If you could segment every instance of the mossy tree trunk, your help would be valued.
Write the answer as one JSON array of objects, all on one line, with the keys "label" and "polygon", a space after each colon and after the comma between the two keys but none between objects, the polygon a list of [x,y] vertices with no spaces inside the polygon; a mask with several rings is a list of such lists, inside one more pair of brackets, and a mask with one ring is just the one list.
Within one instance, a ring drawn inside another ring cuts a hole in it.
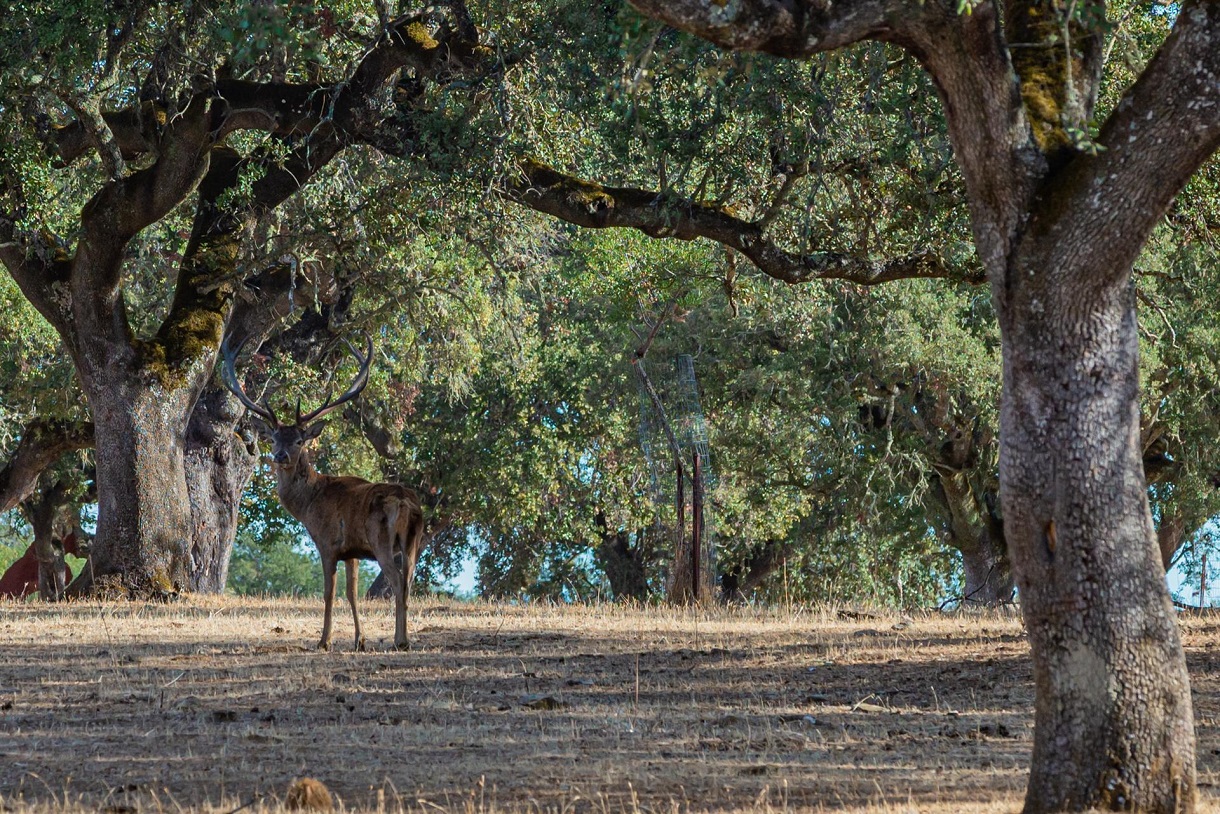
[{"label": "mossy tree trunk", "polygon": [[96,459],[99,509],[97,530],[91,554],[91,565],[71,587],[74,594],[95,590],[129,596],[164,597],[188,588],[188,548],[191,532],[191,513],[186,484],[182,441],[192,393],[186,388],[168,388],[145,381],[143,369],[137,365],[124,371],[124,379],[116,373],[115,366],[86,378],[86,388],[96,428]]},{"label": "mossy tree trunk", "polygon": [[[372,104],[392,78],[409,69],[420,80],[446,81],[495,56],[469,36],[470,24],[457,5],[396,20],[350,72],[331,84],[192,79],[178,84],[159,72],[172,69],[158,57],[132,108],[98,113],[99,97],[80,107],[94,112],[62,128],[30,127],[68,173],[83,155],[97,155],[104,174],[99,190],[80,211],[75,242],[22,228],[25,221],[46,222],[30,205],[17,181],[0,177],[0,259],[31,303],[61,335],[74,362],[95,417],[99,515],[93,569],[70,589],[86,593],[104,582],[132,595],[158,595],[192,586],[192,569],[198,565],[200,585],[217,586],[224,574],[222,546],[233,521],[222,504],[235,499],[245,466],[215,423],[210,434],[205,416],[195,425],[201,434],[188,438],[191,410],[211,375],[226,329],[240,340],[268,329],[283,293],[250,287],[268,320],[264,326],[232,324],[242,235],[304,186],[349,143],[373,143],[411,152],[411,135],[395,122],[391,139],[381,132],[385,109]],[[128,245],[140,232],[168,215],[199,190],[193,230],[178,270],[169,313],[151,337],[135,336],[124,291]],[[260,131],[264,144],[241,156],[225,140],[240,130]],[[159,88],[204,85],[167,115],[167,102],[155,97]],[[217,205],[238,182],[239,163],[251,184],[224,209]],[[194,514],[187,474],[189,445],[196,489]],[[196,521],[204,531],[191,561]]]}]

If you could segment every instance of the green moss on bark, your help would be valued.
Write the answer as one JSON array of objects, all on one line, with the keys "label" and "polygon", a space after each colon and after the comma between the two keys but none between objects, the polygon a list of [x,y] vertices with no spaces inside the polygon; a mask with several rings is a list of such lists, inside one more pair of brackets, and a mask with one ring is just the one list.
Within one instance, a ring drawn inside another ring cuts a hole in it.
[{"label": "green moss on bark", "polygon": [[142,368],[148,378],[167,390],[177,390],[189,385],[192,373],[201,359],[212,354],[222,341],[225,318],[222,311],[215,308],[214,304],[210,307],[202,306],[182,312],[167,329],[163,331],[163,336],[151,341],[136,341]]},{"label": "green moss on bark", "polygon": [[1088,32],[1068,18],[1069,11],[1055,0],[1017,5],[1013,11],[1008,33],[1010,41],[1017,45],[1011,49],[1012,64],[1020,82],[1020,92],[1034,141],[1044,154],[1052,155],[1073,145],[1073,139],[1067,128],[1074,118],[1079,116],[1074,99],[1073,81],[1083,81],[1084,66],[1071,40],[1064,42],[1065,25],[1073,35],[1088,36]]},{"label": "green moss on bark", "polygon": [[434,39],[423,24],[418,22],[413,22],[406,26],[405,33],[407,39],[425,50],[435,50],[439,45],[438,41]]}]

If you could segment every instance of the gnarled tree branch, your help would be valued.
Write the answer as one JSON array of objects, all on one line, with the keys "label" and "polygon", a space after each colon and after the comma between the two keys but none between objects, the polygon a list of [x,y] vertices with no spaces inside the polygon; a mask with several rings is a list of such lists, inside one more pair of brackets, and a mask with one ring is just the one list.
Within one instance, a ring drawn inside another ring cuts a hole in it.
[{"label": "gnarled tree branch", "polygon": [[1129,235],[1147,235],[1163,216],[1187,181],[1220,147],[1220,3],[1196,0],[1183,6],[1172,32],[1104,125],[1096,143],[1103,149],[1095,155],[1081,153],[1041,191],[1030,234],[1046,234],[1052,229],[1065,236],[1075,233],[1099,235],[1095,245],[1102,250],[1088,266],[1092,284],[1107,285],[1115,274],[1127,274],[1143,242],[1130,240]]},{"label": "gnarled tree branch", "polygon": [[504,189],[505,197],[531,208],[587,228],[627,227],[636,229],[652,237],[688,240],[707,237],[735,250],[750,259],[765,274],[787,283],[800,283],[815,279],[839,279],[870,285],[900,279],[948,278],[976,284],[983,282],[982,276],[965,274],[944,264],[940,257],[929,251],[889,260],[877,260],[830,252],[800,254],[782,248],[766,235],[762,224],[740,219],[725,208],[640,189],[603,186],[561,173],[536,161],[525,161],[520,164],[521,176]]},{"label": "gnarled tree branch", "polygon": [[[460,15],[443,15],[434,10],[401,18],[362,60],[348,79],[333,84],[269,82],[224,79],[207,83],[195,93],[187,107],[207,105],[209,143],[217,143],[239,130],[255,130],[282,137],[300,138],[335,129],[345,132],[357,130],[363,123],[364,106],[389,78],[402,69],[411,69],[417,76],[442,81],[491,59],[491,51],[478,43],[477,34]],[[126,160],[151,151],[165,152],[159,130],[173,126],[178,117],[168,117],[167,110],[152,102],[101,115]],[[78,121],[53,131],[53,141],[59,160],[67,164],[97,147],[85,124]]]},{"label": "gnarled tree branch", "polygon": [[803,58],[817,52],[836,49],[867,39],[890,39],[896,32],[894,27],[919,17],[922,4],[905,0],[850,0],[840,3],[784,2],[780,0],[734,0],[728,3],[715,0],[631,0],[632,5],[647,15],[726,48],[737,50],[758,51],[791,58]]},{"label": "gnarled tree branch", "polygon": [[89,422],[78,422],[72,423],[41,420],[32,421],[26,428],[16,450],[6,465],[0,471],[0,512],[10,511],[32,494],[44,469],[68,452],[91,447],[93,443],[93,424]]}]

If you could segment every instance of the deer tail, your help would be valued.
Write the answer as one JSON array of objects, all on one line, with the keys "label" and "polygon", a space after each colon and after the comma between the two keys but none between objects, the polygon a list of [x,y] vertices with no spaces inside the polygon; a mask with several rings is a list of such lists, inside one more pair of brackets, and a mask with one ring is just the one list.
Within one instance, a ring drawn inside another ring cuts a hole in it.
[{"label": "deer tail", "polygon": [[405,498],[396,502],[396,513],[392,527],[395,547],[403,553],[404,561],[404,575],[408,574],[409,568],[408,562],[418,556],[425,526],[421,508],[415,501]]},{"label": "deer tail", "polygon": [[385,502],[384,508],[386,527],[390,538],[392,550],[396,551],[400,549],[400,543],[398,531],[398,519],[400,511],[400,501],[391,499]]}]

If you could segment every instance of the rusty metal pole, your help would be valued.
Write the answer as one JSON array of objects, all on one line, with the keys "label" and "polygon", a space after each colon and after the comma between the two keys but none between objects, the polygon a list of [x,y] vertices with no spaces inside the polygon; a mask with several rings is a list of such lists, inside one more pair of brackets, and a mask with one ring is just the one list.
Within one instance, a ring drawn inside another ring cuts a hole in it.
[{"label": "rusty metal pole", "polygon": [[1207,555],[1205,552],[1202,557],[1201,564],[1200,590],[1199,597],[1199,607],[1202,608],[1206,606],[1207,582]]},{"label": "rusty metal pole", "polygon": [[[676,458],[675,462],[676,484],[677,482],[676,495],[677,527],[675,556],[680,554],[680,549],[685,537],[686,530],[685,525],[685,494],[684,473],[680,458]],[[680,559],[675,558],[674,562],[676,566]],[[680,569],[675,568],[676,572],[680,576]],[[682,593],[679,588],[678,595]]]},{"label": "rusty metal pole", "polygon": [[695,602],[699,602],[701,591],[700,569],[701,561],[701,543],[703,531],[703,490],[701,456],[697,448],[693,452],[692,493],[692,544],[691,548],[692,566],[692,595]]}]

